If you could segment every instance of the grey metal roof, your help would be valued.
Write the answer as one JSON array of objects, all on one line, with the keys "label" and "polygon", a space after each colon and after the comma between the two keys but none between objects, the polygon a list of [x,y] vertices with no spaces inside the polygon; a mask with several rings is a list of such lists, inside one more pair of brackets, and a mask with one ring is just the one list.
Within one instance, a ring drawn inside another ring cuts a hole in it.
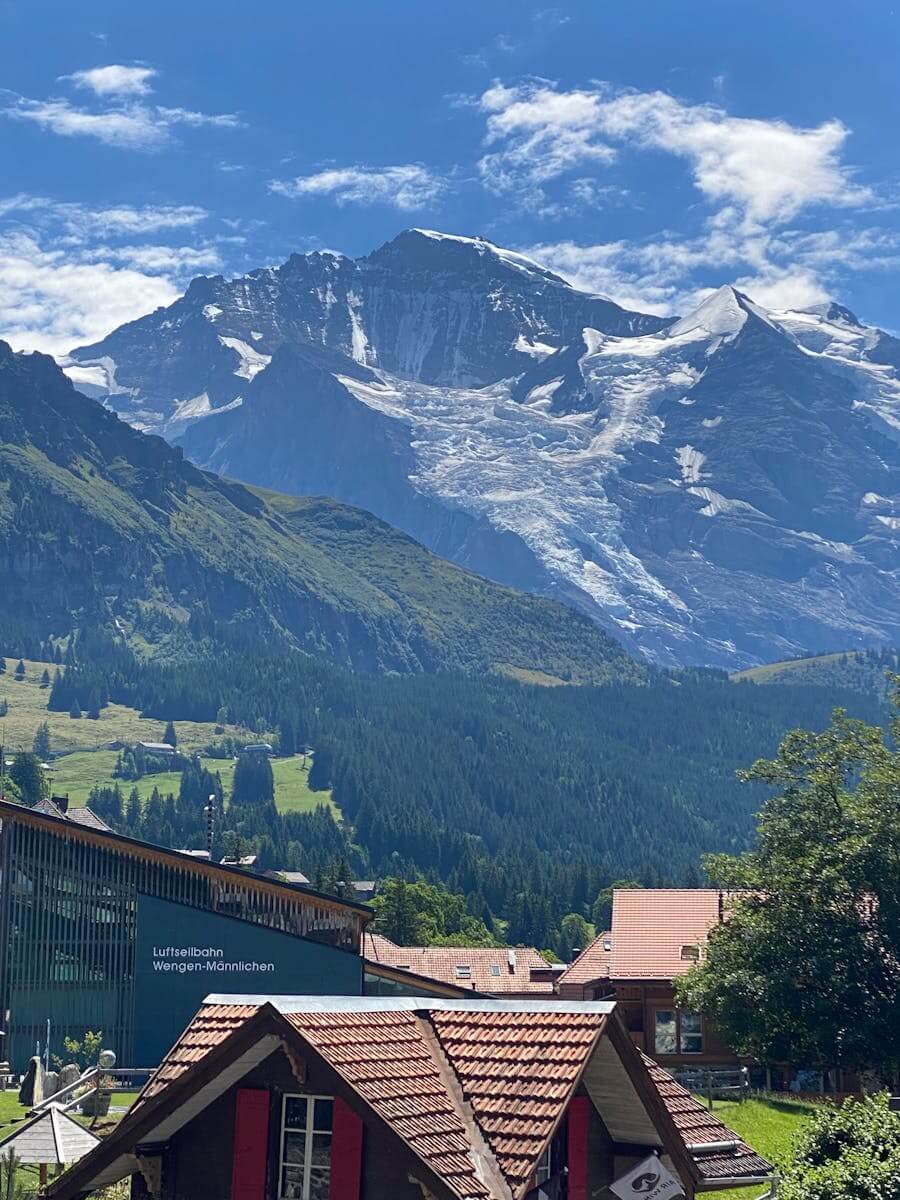
[{"label": "grey metal roof", "polygon": [[54,1106],[21,1126],[0,1142],[0,1156],[13,1151],[20,1161],[27,1164],[57,1164],[77,1162],[98,1144],[100,1139],[66,1114],[59,1107]]},{"label": "grey metal roof", "polygon": [[514,1000],[484,998],[382,997],[360,996],[285,996],[249,994],[209,994],[202,1003],[213,1005],[250,1005],[261,1006],[269,1002],[282,1013],[323,1012],[391,1012],[431,1010],[485,1012],[580,1014],[609,1014],[615,1009],[615,1002],[606,1001]]}]

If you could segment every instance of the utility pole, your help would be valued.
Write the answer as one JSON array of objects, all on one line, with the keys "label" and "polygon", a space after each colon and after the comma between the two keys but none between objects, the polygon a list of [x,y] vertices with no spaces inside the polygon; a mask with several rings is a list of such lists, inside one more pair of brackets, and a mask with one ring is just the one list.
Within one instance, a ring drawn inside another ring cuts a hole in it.
[{"label": "utility pole", "polygon": [[212,858],[212,851],[214,832],[214,816],[215,792],[208,795],[207,812],[207,849],[210,859]]}]

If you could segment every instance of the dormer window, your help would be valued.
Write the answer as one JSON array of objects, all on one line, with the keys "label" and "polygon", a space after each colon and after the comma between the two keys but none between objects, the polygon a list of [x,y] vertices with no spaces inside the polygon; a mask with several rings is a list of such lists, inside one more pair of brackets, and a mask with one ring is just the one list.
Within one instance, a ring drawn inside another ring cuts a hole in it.
[{"label": "dormer window", "polygon": [[471,979],[471,965],[457,965],[455,969],[456,978],[467,980]]}]

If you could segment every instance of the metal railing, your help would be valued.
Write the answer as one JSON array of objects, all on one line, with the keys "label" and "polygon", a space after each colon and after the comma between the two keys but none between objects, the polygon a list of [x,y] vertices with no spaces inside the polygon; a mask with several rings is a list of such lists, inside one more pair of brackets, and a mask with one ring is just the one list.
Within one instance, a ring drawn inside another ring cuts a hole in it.
[{"label": "metal railing", "polygon": [[[155,1068],[106,1068],[95,1066],[86,1070],[77,1080],[56,1092],[31,1108],[29,1112],[31,1116],[39,1115],[56,1106],[66,1112],[79,1105],[92,1094],[106,1093],[111,1094],[135,1091],[135,1081],[142,1078],[144,1083],[155,1073]],[[112,1079],[112,1084],[103,1082]]]},{"label": "metal railing", "polygon": [[698,1067],[696,1068],[677,1068],[669,1070],[676,1081],[693,1093],[704,1097],[711,1112],[714,1099],[724,1099],[742,1102],[750,1095],[750,1073],[747,1067],[730,1068],[720,1067]]}]

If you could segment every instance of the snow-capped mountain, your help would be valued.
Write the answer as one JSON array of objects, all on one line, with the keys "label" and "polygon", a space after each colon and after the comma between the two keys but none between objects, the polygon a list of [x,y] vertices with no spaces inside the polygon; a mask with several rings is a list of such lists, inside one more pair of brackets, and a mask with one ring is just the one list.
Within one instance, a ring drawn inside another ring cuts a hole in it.
[{"label": "snow-capped mountain", "polygon": [[96,385],[128,419],[177,435],[194,461],[249,482],[298,493],[324,493],[369,509],[444,555],[499,580],[566,599],[653,661],[734,667],[820,649],[899,642],[900,631],[900,343],[836,305],[803,312],[767,312],[732,288],[722,288],[692,313],[674,322],[626,312],[607,300],[579,292],[533,262],[483,241],[410,230],[364,260],[312,254],[235,281],[196,280],[182,299],[74,355],[69,373]]},{"label": "snow-capped mountain", "polygon": [[281,345],[310,345],[334,350],[360,364],[375,366],[406,378],[443,386],[479,386],[518,374],[536,359],[568,343],[585,325],[619,334],[650,332],[668,323],[657,317],[627,312],[609,300],[581,292],[527,258],[481,239],[456,237],[423,230],[408,230],[370,255],[357,261],[328,251],[292,256],[279,268],[264,268],[239,279],[197,278],[178,302],[118,329],[100,343],[77,350],[66,370],[77,385],[106,400],[132,422],[146,429],[172,428],[236,402]]}]

